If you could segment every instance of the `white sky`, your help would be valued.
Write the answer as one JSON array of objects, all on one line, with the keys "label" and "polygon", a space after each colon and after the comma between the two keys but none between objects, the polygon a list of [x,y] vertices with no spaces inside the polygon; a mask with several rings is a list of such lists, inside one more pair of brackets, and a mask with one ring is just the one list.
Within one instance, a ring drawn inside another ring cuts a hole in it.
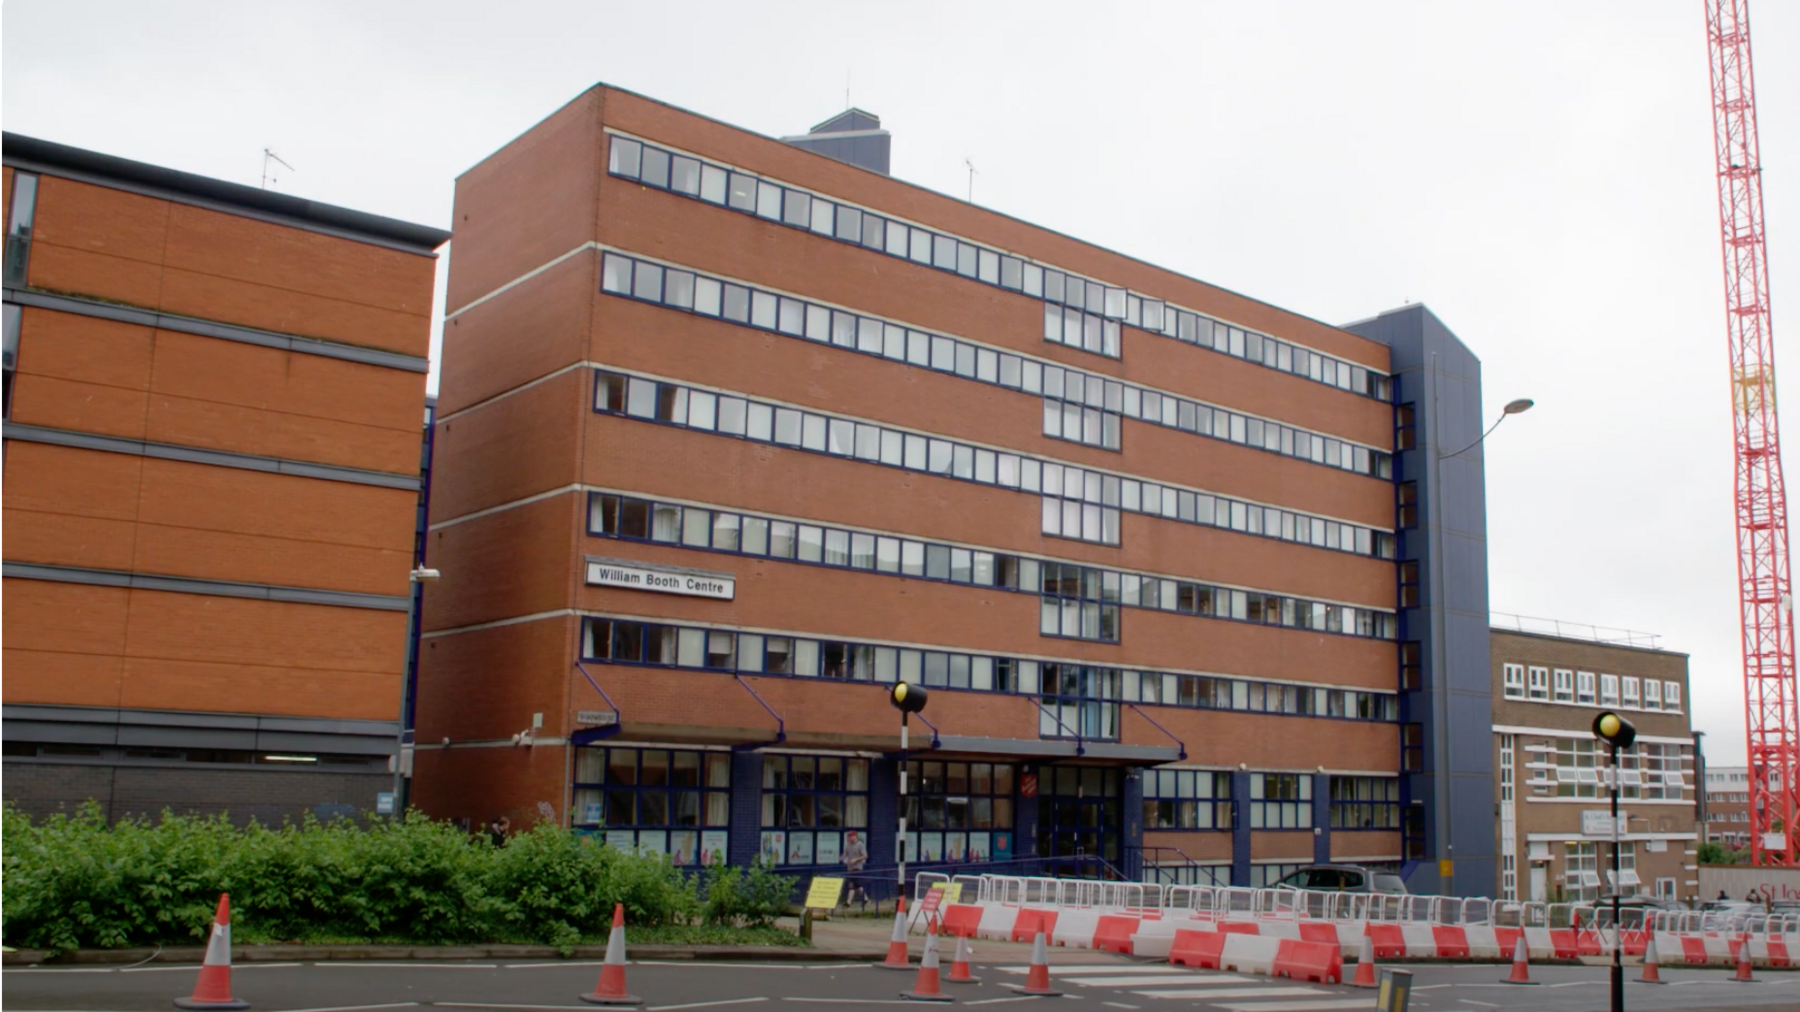
[{"label": "white sky", "polygon": [[[1731,425],[1702,0],[1466,3],[1167,3],[777,2],[757,3],[154,3],[9,0],[0,11],[4,129],[245,183],[257,184],[268,145],[299,170],[278,172],[281,191],[427,224],[448,225],[454,177],[598,80],[773,136],[801,132],[852,103],[877,113],[894,136],[895,176],[961,196],[972,158],[977,202],[1333,323],[1357,320],[1408,301],[1424,301],[1483,358],[1489,412],[1518,395],[1539,405],[1499,430],[1488,450],[1492,601],[1497,610],[1660,633],[1663,647],[1692,653],[1692,708],[1715,764],[1742,764],[1744,740],[1732,501]],[[1770,251],[1781,360],[1794,375],[1800,289],[1800,4],[1752,0]]]}]

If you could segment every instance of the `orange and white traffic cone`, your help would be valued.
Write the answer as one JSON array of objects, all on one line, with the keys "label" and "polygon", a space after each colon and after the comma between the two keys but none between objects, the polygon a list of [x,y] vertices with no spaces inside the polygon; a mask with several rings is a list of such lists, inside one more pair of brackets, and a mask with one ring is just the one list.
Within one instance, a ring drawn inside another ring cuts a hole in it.
[{"label": "orange and white traffic cone", "polygon": [[969,962],[973,954],[966,935],[959,935],[957,946],[954,953],[952,966],[947,981],[953,983],[979,983],[981,979],[971,976]]},{"label": "orange and white traffic cone", "polygon": [[1044,932],[1040,929],[1034,937],[1031,960],[1025,985],[1016,989],[1019,994],[1051,997],[1060,996],[1062,992],[1052,989],[1047,960],[1046,941]]},{"label": "orange and white traffic cone", "polygon": [[1735,982],[1757,982],[1752,974],[1752,959],[1750,951],[1750,939],[1746,933],[1739,942],[1738,949],[1737,970],[1735,976],[1731,979]]},{"label": "orange and white traffic cone", "polygon": [[905,901],[903,896],[898,899],[895,919],[887,956],[883,963],[877,965],[883,968],[902,970],[912,969],[909,961],[905,907]]},{"label": "orange and white traffic cone", "polygon": [[179,1008],[194,1010],[241,1010],[250,1008],[249,1002],[232,997],[230,980],[231,970],[229,902],[228,894],[221,894],[196,987],[191,997],[174,999],[174,1005]]},{"label": "orange and white traffic cone", "polygon": [[1641,975],[1637,982],[1648,984],[1667,984],[1660,978],[1659,969],[1659,963],[1654,940],[1653,932],[1647,940],[1643,958],[1643,967]]},{"label": "orange and white traffic cone", "polygon": [[1530,979],[1528,969],[1528,950],[1525,939],[1522,935],[1516,942],[1515,947],[1511,973],[1508,979],[1501,980],[1503,984],[1535,985],[1539,983]]},{"label": "orange and white traffic cone", "polygon": [[1379,986],[1376,978],[1372,937],[1365,932],[1361,941],[1353,980],[1350,982],[1350,986],[1365,988],[1375,988]]},{"label": "orange and white traffic cone", "polygon": [[954,1000],[942,991],[940,980],[940,963],[937,946],[938,928],[936,919],[928,919],[927,936],[914,989],[900,993],[901,998],[909,1000],[935,1002],[949,1002]]},{"label": "orange and white traffic cone", "polygon": [[615,905],[612,927],[609,936],[605,960],[602,966],[596,990],[592,993],[579,995],[581,1000],[597,1005],[643,1005],[643,999],[628,994],[626,990],[625,957],[625,936],[623,907],[620,903]]}]

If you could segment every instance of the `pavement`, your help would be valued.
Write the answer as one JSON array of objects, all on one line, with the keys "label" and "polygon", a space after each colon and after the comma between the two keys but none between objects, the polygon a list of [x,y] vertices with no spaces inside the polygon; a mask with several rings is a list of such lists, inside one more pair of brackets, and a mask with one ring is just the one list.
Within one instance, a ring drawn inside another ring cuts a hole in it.
[{"label": "pavement", "polygon": [[[578,995],[594,990],[601,964],[595,960],[362,960],[239,963],[233,970],[232,991],[261,1012],[378,1012],[454,1010],[509,1012],[587,1012]],[[1045,1003],[1061,1012],[1124,1010],[1128,1012],[1312,1012],[1374,1008],[1372,991],[1216,971],[1197,971],[1085,950],[1052,949],[1050,975],[1062,998],[1019,996],[1027,969],[1022,946],[981,941],[973,965],[980,984],[942,985],[961,1005]],[[881,927],[842,921],[817,926],[813,962],[653,961],[633,952],[626,983],[651,1012],[761,1005],[774,1009],[866,1011],[901,1004],[899,993],[915,986],[918,971],[893,971],[842,959]],[[192,992],[198,972],[192,964],[190,965],[10,967],[0,974],[0,1002],[10,1012],[167,1012],[172,999]],[[1606,967],[1533,966],[1534,987],[1502,985],[1507,968],[1490,964],[1414,964],[1411,1008],[1432,1012],[1502,1009],[1541,1012],[1600,1012],[1609,1006]],[[1628,1009],[1732,1012],[1800,1009],[1800,973],[1758,973],[1758,983],[1734,983],[1728,970],[1664,969],[1669,986],[1627,985]]]}]

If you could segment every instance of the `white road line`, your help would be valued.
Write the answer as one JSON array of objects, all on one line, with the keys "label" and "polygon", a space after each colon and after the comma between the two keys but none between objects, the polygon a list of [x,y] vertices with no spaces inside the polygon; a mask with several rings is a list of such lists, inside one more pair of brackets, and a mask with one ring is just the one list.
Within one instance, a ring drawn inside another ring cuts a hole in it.
[{"label": "white road line", "polygon": [[1124,1003],[1107,1001],[1101,1004],[1111,1007],[1135,1010],[1141,1007]]},{"label": "white road line", "polygon": [[548,968],[570,966],[591,966],[604,965],[604,960],[594,960],[578,961],[570,960],[568,961],[506,964],[501,967],[505,969]]},{"label": "white road line", "polygon": [[969,1005],[980,1005],[1035,1000],[1037,996],[1014,996],[979,1000],[965,1003]]},{"label": "white road line", "polygon": [[[766,964],[742,962],[720,961],[662,960],[655,961],[647,960],[629,960],[630,965],[653,965],[687,967],[704,967],[750,969],[804,969],[805,967],[797,963],[786,963]],[[855,966],[864,964],[852,963],[837,964],[843,966]]]},{"label": "white road line", "polygon": [[1234,1001],[1228,1005],[1220,1005],[1220,1008],[1228,1008],[1233,1012],[1324,1012],[1329,1008],[1368,1008],[1372,999],[1364,998],[1328,998],[1323,1001]]},{"label": "white road line", "polygon": [[1462,986],[1489,986],[1487,985],[1463,985],[1444,983],[1446,984],[1438,984],[1423,986],[1415,986],[1410,990],[1415,992]]},{"label": "white road line", "polygon": [[346,1006],[323,1007],[293,1010],[282,1010],[282,1012],[362,1012],[366,1010],[389,1009],[415,1007],[420,1006],[420,1002],[401,1002],[393,1003]]},{"label": "white road line", "polygon": [[1227,998],[1283,997],[1309,995],[1321,995],[1330,993],[1315,988],[1297,987],[1264,987],[1260,988],[1230,988],[1218,990],[1182,990],[1156,991],[1134,990],[1130,993],[1142,996],[1162,999],[1199,998],[1209,1002]]},{"label": "white road line", "polygon": [[1577,986],[1605,986],[1605,982],[1599,981],[1575,981],[1544,985],[1550,988],[1563,988]]},{"label": "white road line", "polygon": [[312,966],[324,968],[405,968],[422,969],[427,968],[444,969],[492,969],[499,968],[499,964],[442,963],[426,961],[409,962],[377,962],[324,961],[311,963]]},{"label": "white road line", "polygon": [[434,1002],[433,1005],[439,1007],[497,1009],[520,1010],[524,1012],[586,1012],[594,1006],[560,1006],[525,1004],[482,1003],[460,1002]]},{"label": "white road line", "polygon": [[854,998],[787,997],[780,1000],[791,1002],[825,1004],[891,1005],[916,1005],[910,1001],[893,999],[885,1000],[877,1000]]},{"label": "white road line", "polygon": [[672,1012],[672,1010],[698,1008],[762,1002],[770,1000],[766,997],[752,997],[748,998],[733,999],[647,1007],[645,1012]]},{"label": "white road line", "polygon": [[116,968],[109,967],[91,968],[53,968],[28,967],[24,968],[7,968],[2,971],[6,974],[23,974],[46,973],[60,974],[81,973],[107,973],[116,972]]},{"label": "white road line", "polygon": [[[1048,967],[1049,974],[1055,975],[1122,974],[1175,974],[1192,973],[1193,971],[1183,968],[1109,963],[1104,964],[1062,964]],[[1024,975],[1030,971],[1030,966],[1001,966],[993,968],[1002,972]]]},{"label": "white road line", "polygon": [[1061,982],[1083,986],[1101,986],[1124,987],[1199,985],[1222,983],[1243,982],[1250,979],[1229,974],[1190,974],[1192,975],[1068,977],[1061,978]]},{"label": "white road line", "polygon": [[1497,1008],[1502,1007],[1497,1004],[1478,1001],[1470,999],[1458,999],[1462,1003],[1493,1008]]}]

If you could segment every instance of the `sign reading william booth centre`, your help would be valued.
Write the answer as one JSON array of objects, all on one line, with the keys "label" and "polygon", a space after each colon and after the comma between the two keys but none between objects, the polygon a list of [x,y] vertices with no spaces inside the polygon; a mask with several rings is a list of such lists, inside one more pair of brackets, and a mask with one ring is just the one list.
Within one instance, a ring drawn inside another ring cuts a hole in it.
[{"label": "sign reading william booth centre", "polygon": [[612,560],[588,558],[586,562],[586,582],[591,585],[650,591],[662,593],[730,600],[735,598],[735,579],[732,575],[670,567],[651,568],[636,564],[626,564]]}]

